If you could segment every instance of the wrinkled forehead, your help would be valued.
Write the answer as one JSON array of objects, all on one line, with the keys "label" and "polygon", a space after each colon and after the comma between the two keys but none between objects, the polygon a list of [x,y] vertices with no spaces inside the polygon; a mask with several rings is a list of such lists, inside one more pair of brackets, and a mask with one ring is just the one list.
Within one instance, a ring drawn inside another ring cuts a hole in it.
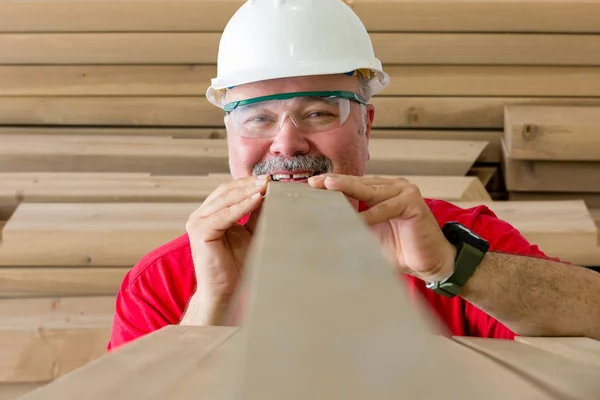
[{"label": "wrinkled forehead", "polygon": [[[225,103],[241,100],[283,93],[298,92],[329,91],[350,91],[355,93],[359,93],[360,86],[358,80],[355,76],[350,76],[342,74],[326,75],[303,77],[284,78],[258,82],[237,86],[227,91],[225,99]],[[302,102],[308,101],[309,99],[296,98],[295,101]]]}]

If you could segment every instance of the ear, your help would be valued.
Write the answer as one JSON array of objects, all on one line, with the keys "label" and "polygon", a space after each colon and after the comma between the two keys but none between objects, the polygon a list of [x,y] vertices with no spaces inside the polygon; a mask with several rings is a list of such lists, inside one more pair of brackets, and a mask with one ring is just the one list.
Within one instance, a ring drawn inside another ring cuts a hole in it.
[{"label": "ear", "polygon": [[369,104],[365,107],[367,107],[367,115],[365,136],[367,141],[367,161],[370,160],[370,155],[369,148],[368,144],[371,137],[371,131],[374,120],[375,114],[375,108],[373,104]]}]

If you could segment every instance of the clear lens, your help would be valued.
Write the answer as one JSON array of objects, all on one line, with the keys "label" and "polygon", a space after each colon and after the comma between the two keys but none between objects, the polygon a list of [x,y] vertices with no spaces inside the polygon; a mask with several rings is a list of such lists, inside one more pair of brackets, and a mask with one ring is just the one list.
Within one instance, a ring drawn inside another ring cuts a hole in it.
[{"label": "clear lens", "polygon": [[306,134],[323,132],[339,128],[346,122],[350,113],[351,102],[348,98],[330,97],[297,97],[283,100],[269,100],[238,106],[228,114],[226,122],[232,125],[238,135],[248,138],[274,138],[285,124],[294,124],[295,128]]}]

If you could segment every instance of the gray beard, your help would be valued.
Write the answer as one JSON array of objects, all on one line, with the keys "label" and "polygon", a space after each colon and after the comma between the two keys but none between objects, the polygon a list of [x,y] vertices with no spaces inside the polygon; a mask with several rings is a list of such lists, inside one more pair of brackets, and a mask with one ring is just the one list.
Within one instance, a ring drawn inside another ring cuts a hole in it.
[{"label": "gray beard", "polygon": [[274,158],[267,161],[256,164],[252,170],[253,175],[271,175],[275,172],[282,170],[296,170],[311,171],[315,174],[331,173],[333,169],[332,162],[327,158],[323,156],[301,155],[290,158]]}]

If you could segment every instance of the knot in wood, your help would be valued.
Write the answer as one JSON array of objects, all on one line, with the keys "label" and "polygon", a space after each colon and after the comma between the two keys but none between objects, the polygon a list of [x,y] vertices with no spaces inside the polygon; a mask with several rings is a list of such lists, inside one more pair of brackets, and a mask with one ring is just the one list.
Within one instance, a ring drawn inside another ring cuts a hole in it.
[{"label": "knot in wood", "polygon": [[532,140],[536,137],[537,133],[537,126],[533,124],[525,124],[522,129],[522,135],[523,139],[528,141]]}]

